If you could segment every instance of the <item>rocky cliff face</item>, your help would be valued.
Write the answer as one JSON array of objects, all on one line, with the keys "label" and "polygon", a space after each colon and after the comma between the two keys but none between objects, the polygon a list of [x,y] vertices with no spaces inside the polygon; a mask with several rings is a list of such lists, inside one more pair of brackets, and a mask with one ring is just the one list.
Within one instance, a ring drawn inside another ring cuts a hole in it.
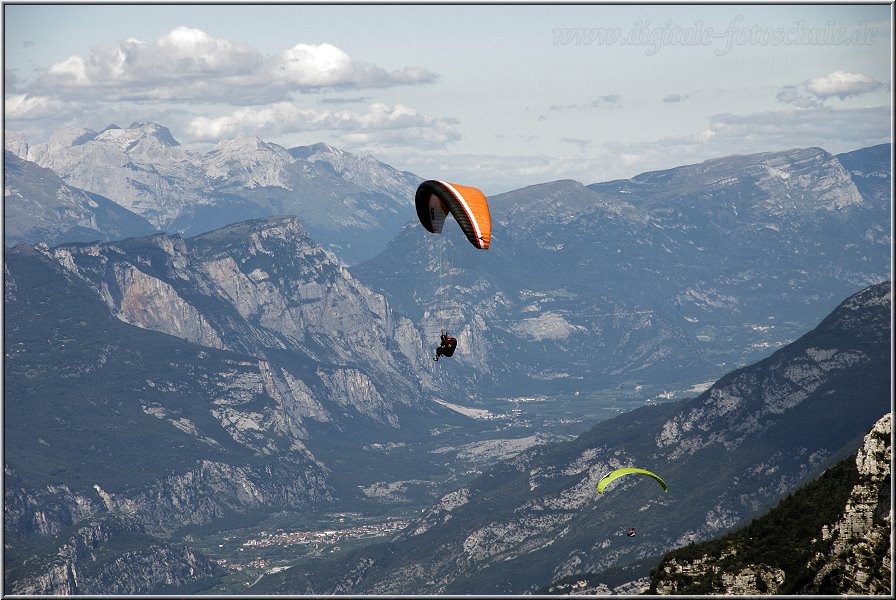
[{"label": "rocky cliff face", "polygon": [[[417,368],[425,342],[407,318],[394,316],[385,298],[361,285],[331,255],[311,240],[296,217],[247,222],[186,240],[162,235],[108,244],[56,247],[52,257],[75,275],[88,282],[116,317],[137,327],[163,332],[203,346],[247,353],[262,359],[259,384],[273,397],[285,397],[284,390],[295,390],[290,406],[297,411],[283,419],[300,427],[303,419],[334,420],[323,407],[325,403],[341,405],[381,422],[399,426],[392,404],[420,405],[422,385],[432,388],[431,376]],[[297,360],[336,366],[316,366],[316,377],[304,381],[274,357],[283,352],[295,353]],[[224,407],[235,404],[222,398],[218,403]],[[237,417],[230,414],[226,419],[233,423]]]},{"label": "rocky cliff face", "polygon": [[[650,589],[660,594],[681,594],[700,593],[749,595],[782,593],[852,595],[891,595],[892,511],[890,492],[891,464],[892,413],[888,413],[877,422],[865,436],[862,446],[850,461],[854,464],[856,482],[849,487],[849,479],[832,479],[829,485],[847,487],[845,505],[841,506],[838,519],[810,530],[811,540],[794,539],[793,543],[804,546],[808,559],[802,558],[801,564],[792,565],[786,556],[768,552],[765,560],[741,558],[756,554],[755,542],[750,534],[761,529],[755,521],[744,535],[726,536],[705,553],[700,553],[708,544],[693,548],[684,555],[672,553],[655,570]],[[777,536],[794,536],[799,526],[776,519]],[[809,518],[806,512],[800,513],[778,506],[763,519],[774,519],[777,514],[786,510],[789,519]],[[788,502],[799,502],[810,493],[800,489]]]},{"label": "rocky cliff face", "polygon": [[[6,592],[19,595],[74,595],[83,594],[114,595],[145,594],[187,585],[207,579],[216,573],[215,566],[205,557],[184,546],[164,543],[147,536],[140,525],[133,520],[121,515],[106,515],[86,519],[44,542],[42,549],[35,552],[23,562],[14,565],[12,571],[5,574]],[[133,548],[120,553],[114,552],[128,547]]]},{"label": "rocky cliff face", "polygon": [[[81,490],[60,488],[21,494],[6,518],[16,531],[50,533],[95,509],[121,510],[135,502],[147,511],[138,497],[158,494],[172,501],[158,503],[158,513],[141,517],[149,528],[165,530],[187,523],[203,522],[221,512],[220,499],[233,497],[231,509],[293,503],[292,498],[325,499],[328,494],[320,485],[322,467],[306,447],[310,425],[341,428],[367,422],[395,429],[401,428],[400,410],[429,415],[433,378],[419,366],[427,351],[416,327],[405,318],[394,316],[384,298],[361,285],[328,253],[312,242],[295,218],[280,218],[243,224],[187,240],[161,235],[118,242],[61,246],[53,249],[21,247],[7,267],[6,296],[10,312],[23,318],[7,330],[13,348],[6,381],[15,383],[41,371],[41,385],[55,390],[61,378],[70,378],[76,386],[109,370],[118,360],[134,360],[126,370],[133,379],[116,384],[129,396],[130,409],[162,431],[187,437],[192,447],[203,449],[203,460],[139,493],[123,493],[101,482],[96,492],[92,480]],[[140,331],[157,332],[184,342],[185,360],[172,359],[169,368],[157,368],[158,355],[124,358],[166,342],[166,337],[124,343]],[[56,301],[32,297],[30,279],[38,266],[75,301],[64,311],[44,315]],[[241,451],[286,462],[283,466],[234,465],[220,456],[235,444]],[[21,415],[23,424],[34,420],[27,410],[28,386],[11,385],[7,416]],[[308,463],[319,471],[307,479],[288,473],[289,467]],[[203,400],[189,407],[171,400],[192,395]],[[10,468],[27,479],[21,462],[13,460]],[[119,330],[125,324],[138,327],[123,339]],[[28,341],[45,334],[49,340],[36,347]],[[108,338],[85,337],[92,326],[91,336],[109,328]],[[60,368],[50,370],[47,362],[58,354]],[[182,503],[190,510],[168,511],[165,506]],[[53,450],[50,436],[35,447]]]},{"label": "rocky cliff face", "polygon": [[91,489],[73,490],[66,484],[47,485],[42,488],[25,487],[15,471],[7,468],[8,481],[5,493],[5,524],[8,534],[24,537],[57,535],[66,528],[79,523],[86,518],[107,513],[127,514],[149,534],[163,537],[181,527],[208,523],[224,516],[231,511],[239,513],[271,507],[302,508],[332,500],[324,474],[312,468],[295,465],[290,468],[282,464],[261,468],[204,460],[194,468],[182,473],[173,473],[157,481],[143,483],[135,481],[131,489],[108,491],[96,482]]},{"label": "rocky cliff face", "polygon": [[892,526],[893,518],[891,494],[892,438],[893,433],[892,413],[888,413],[868,433],[856,457],[859,481],[852,489],[840,519],[821,530],[821,539],[833,542],[828,553],[820,553],[809,565],[816,574],[811,583],[805,584],[802,593],[892,595],[891,567],[892,563]]}]

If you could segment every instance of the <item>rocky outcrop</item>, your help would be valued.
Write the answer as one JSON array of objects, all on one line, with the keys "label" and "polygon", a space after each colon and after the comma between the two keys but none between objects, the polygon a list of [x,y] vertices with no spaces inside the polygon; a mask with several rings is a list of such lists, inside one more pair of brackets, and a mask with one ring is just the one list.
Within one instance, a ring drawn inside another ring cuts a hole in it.
[{"label": "rocky outcrop", "polygon": [[164,332],[202,345],[224,349],[224,344],[205,318],[197,309],[183,300],[171,286],[160,280],[149,276],[132,265],[120,266],[115,264],[114,268],[117,291],[121,294],[117,316],[125,322],[136,324],[142,327]]},{"label": "rocky outcrop", "polygon": [[554,584],[539,592],[539,594],[554,595],[560,595],[607,596],[616,595],[629,596],[643,594],[648,591],[649,578],[643,577],[636,580],[613,586],[603,583],[593,583],[586,578],[574,579]]},{"label": "rocky outcrop", "polygon": [[810,565],[810,570],[817,574],[800,592],[807,593],[830,594],[891,595],[892,533],[893,514],[891,500],[892,430],[892,413],[888,413],[865,437],[864,444],[857,454],[856,461],[860,481],[853,487],[840,519],[820,532],[821,539],[832,542],[829,552],[820,552]]},{"label": "rocky outcrop", "polygon": [[[878,421],[866,436],[854,459],[858,480],[850,489],[840,517],[836,522],[822,525],[806,543],[812,557],[801,565],[793,566],[787,556],[773,555],[763,562],[744,563],[738,556],[754,554],[752,531],[760,531],[763,525],[754,523],[746,534],[729,536],[723,542],[723,549],[700,555],[699,546],[682,555],[674,552],[662,562],[654,573],[651,590],[659,594],[715,594],[748,595],[783,593],[787,594],[838,595],[891,595],[892,509],[890,497],[892,413],[888,413]],[[786,536],[793,535],[778,518],[775,535]],[[805,492],[797,492],[794,496],[796,502]],[[791,512],[791,517],[800,518],[804,515]],[[770,518],[783,507],[768,513]],[[833,480],[833,485],[845,485]]]},{"label": "rocky outcrop", "polygon": [[717,556],[706,556],[697,559],[681,561],[674,559],[664,562],[661,573],[652,590],[659,595],[689,593],[731,594],[736,595],[776,594],[786,575],[782,569],[761,564],[749,564],[732,571],[726,570],[725,561],[737,554],[737,549],[730,545]]},{"label": "rocky outcrop", "polygon": [[34,535],[45,536],[56,535],[63,529],[102,510],[100,501],[94,494],[83,492],[74,492],[65,484],[47,486],[43,489],[26,489],[16,472],[7,465],[4,469],[4,530],[10,535],[25,537]]}]

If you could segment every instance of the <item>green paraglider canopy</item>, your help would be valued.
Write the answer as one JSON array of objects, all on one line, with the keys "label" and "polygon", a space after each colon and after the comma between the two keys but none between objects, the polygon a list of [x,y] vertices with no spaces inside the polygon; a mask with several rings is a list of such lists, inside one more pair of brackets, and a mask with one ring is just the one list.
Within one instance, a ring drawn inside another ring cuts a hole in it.
[{"label": "green paraglider canopy", "polygon": [[649,476],[655,479],[662,487],[664,492],[668,493],[668,487],[661,477],[650,471],[639,468],[622,468],[613,471],[604,476],[598,483],[596,487],[599,494],[602,494],[607,484],[619,477],[631,474],[641,474]]}]

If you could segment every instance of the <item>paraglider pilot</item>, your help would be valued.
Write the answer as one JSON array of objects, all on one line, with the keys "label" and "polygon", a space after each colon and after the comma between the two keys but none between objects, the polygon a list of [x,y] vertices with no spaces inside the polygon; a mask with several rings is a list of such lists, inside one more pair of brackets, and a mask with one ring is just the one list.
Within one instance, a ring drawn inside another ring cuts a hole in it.
[{"label": "paraglider pilot", "polygon": [[436,354],[433,360],[438,361],[440,356],[444,356],[451,357],[456,349],[457,341],[455,338],[449,336],[447,331],[441,334],[441,341],[440,345],[436,350]]}]

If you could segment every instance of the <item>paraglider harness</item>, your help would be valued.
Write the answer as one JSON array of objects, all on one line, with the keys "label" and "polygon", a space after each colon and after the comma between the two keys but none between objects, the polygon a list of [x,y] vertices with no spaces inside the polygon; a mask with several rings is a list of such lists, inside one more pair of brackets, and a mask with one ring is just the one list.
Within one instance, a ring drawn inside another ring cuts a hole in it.
[{"label": "paraglider harness", "polygon": [[443,332],[440,338],[441,342],[439,347],[437,347],[435,356],[432,360],[438,361],[440,356],[444,356],[451,357],[456,349],[457,343],[456,338],[448,336],[448,332]]}]

